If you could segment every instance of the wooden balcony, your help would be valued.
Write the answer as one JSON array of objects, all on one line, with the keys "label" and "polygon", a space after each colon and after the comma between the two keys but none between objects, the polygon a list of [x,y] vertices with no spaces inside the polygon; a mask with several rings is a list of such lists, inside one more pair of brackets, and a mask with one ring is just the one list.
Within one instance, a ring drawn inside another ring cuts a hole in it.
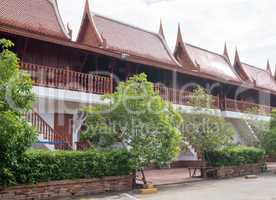
[{"label": "wooden balcony", "polygon": [[112,78],[109,76],[102,76],[94,74],[82,73],[67,69],[51,67],[33,64],[27,63],[21,63],[20,67],[22,71],[23,70],[28,72],[31,76],[34,85],[39,86],[55,88],[62,89],[70,90],[79,91],[90,93],[101,94],[112,93],[113,86],[112,85]]},{"label": "wooden balcony", "polygon": [[[239,112],[243,112],[261,114],[270,114],[273,108],[274,107],[243,101],[230,99],[226,98],[227,99],[220,100],[218,96],[212,96],[212,102],[213,108],[218,109],[229,111]],[[155,91],[158,91],[160,95],[164,100],[169,101],[175,104],[184,105],[189,105],[189,101],[191,97],[191,92],[187,91],[182,91],[171,88],[165,87],[155,83],[154,87]]]},{"label": "wooden balcony", "polygon": [[245,101],[235,100],[227,98],[225,100],[225,109],[226,111],[243,112],[253,113],[260,114],[270,114],[273,108],[274,107],[258,104],[254,103]]},{"label": "wooden balcony", "polygon": [[[155,91],[158,91],[161,97],[165,100],[173,103],[174,104],[185,105],[189,106],[189,103],[191,98],[192,92],[188,91],[182,91],[172,88],[165,87],[160,85],[161,84],[155,84],[154,87]],[[216,109],[219,109],[220,107],[219,100],[218,96],[212,96],[212,107]]]},{"label": "wooden balcony", "polygon": [[[99,94],[105,94],[113,92],[113,83],[112,76],[103,76],[95,74],[90,74],[78,72],[71,70],[62,68],[58,68],[33,64],[27,63],[21,63],[21,69],[29,73],[31,76],[34,85],[39,86],[47,87],[70,90]],[[221,100],[218,96],[212,96],[212,102],[213,108],[218,109],[230,111],[241,112],[253,112],[264,113],[268,114],[272,111],[272,107],[248,102],[244,101],[235,100],[226,98]],[[182,91],[172,88],[165,87],[160,84],[155,84],[154,87],[155,91],[158,91],[162,98],[167,101],[171,102],[175,104],[184,105],[189,105],[189,101],[191,97],[191,91]]]}]

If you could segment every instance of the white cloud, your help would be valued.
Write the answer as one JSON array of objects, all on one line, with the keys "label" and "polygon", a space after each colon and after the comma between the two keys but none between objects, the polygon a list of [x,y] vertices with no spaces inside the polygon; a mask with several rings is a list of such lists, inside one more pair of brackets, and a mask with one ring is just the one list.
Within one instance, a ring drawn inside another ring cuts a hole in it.
[{"label": "white cloud", "polygon": [[[183,33],[185,41],[217,52],[222,52],[224,41],[228,42],[230,53],[233,57],[235,46],[238,46],[243,61],[264,68],[268,57],[272,64],[276,63],[276,13],[274,9],[276,6],[276,2],[272,0],[261,1],[257,0],[232,0],[228,1],[214,0],[191,0],[193,1],[176,0],[90,0],[90,6],[92,11],[156,32],[158,29],[160,17],[163,21],[166,37],[172,51],[174,46],[176,37],[177,23],[181,23]],[[76,35],[80,22],[84,5],[84,0],[58,0],[61,13],[63,18],[66,23],[69,21]]]}]

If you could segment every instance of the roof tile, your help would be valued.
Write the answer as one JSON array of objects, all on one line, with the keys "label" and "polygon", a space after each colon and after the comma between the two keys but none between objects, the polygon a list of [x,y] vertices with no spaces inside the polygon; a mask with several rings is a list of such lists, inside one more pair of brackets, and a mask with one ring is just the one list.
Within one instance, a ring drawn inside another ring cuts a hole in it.
[{"label": "roof tile", "polygon": [[257,88],[258,87],[263,89],[267,89],[271,91],[276,91],[276,85],[275,81],[272,76],[268,71],[261,69],[251,65],[243,63],[241,63],[242,66],[245,71],[250,78],[255,82]]},{"label": "roof tile", "polygon": [[183,39],[180,24],[179,24],[174,54],[179,63],[181,63],[183,67],[188,70],[192,70],[199,74],[206,75],[210,77],[215,80],[220,80],[238,83],[241,83],[241,80],[238,75],[233,68],[229,60],[226,56],[221,55],[193,45],[185,43]]},{"label": "roof tile", "polygon": [[166,44],[163,38],[159,34],[150,32],[118,21],[101,16],[97,15],[93,15],[93,19],[95,23],[97,29],[99,33],[103,38],[106,42],[107,48],[108,48],[120,51],[123,53],[128,53],[128,54],[142,57],[173,65],[177,65],[172,55],[168,49]]},{"label": "roof tile", "polygon": [[223,56],[195,46],[186,43],[186,47],[189,54],[197,65],[199,65],[199,72],[201,72],[212,76],[216,78],[234,82],[241,82],[241,80],[225,57]]},{"label": "roof tile", "polygon": [[45,35],[65,40],[69,40],[60,18],[55,0],[0,0],[0,24],[3,25],[12,27],[37,34]]}]

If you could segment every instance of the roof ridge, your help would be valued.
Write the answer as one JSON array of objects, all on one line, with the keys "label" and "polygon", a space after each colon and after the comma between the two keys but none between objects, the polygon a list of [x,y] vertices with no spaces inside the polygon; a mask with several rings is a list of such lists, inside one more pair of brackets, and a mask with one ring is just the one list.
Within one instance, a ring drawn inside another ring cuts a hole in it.
[{"label": "roof ridge", "polygon": [[121,20],[113,19],[113,18],[102,15],[95,12],[91,12],[93,18],[93,16],[97,16],[113,22],[116,23],[126,26],[127,26],[134,29],[150,34],[157,38],[161,43],[171,60],[174,64],[178,66],[180,65],[175,59],[164,37],[163,39],[162,36],[158,33],[156,33],[152,31],[145,29],[142,28],[131,24],[129,24],[125,22],[119,21]]},{"label": "roof ridge", "polygon": [[107,20],[114,21],[112,22],[118,23],[122,25],[128,26],[128,27],[136,29],[141,31],[146,32],[155,36],[158,36],[159,38],[159,34],[149,30],[145,29],[141,27],[135,26],[137,25],[130,24],[126,22],[120,21],[122,20],[114,19],[113,18],[100,14],[99,14],[95,12],[91,12],[92,16],[97,16],[103,18]]},{"label": "roof ridge", "polygon": [[157,32],[157,36],[161,42],[165,49],[168,55],[176,65],[180,66],[180,65],[173,55],[170,48],[169,47],[165,38],[164,38],[158,33]]},{"label": "roof ridge", "polygon": [[212,54],[214,54],[223,58],[225,57],[223,55],[213,51],[200,47],[189,43],[186,43],[186,45],[188,45],[192,47],[197,48],[204,51],[208,52]]},{"label": "roof ridge", "polygon": [[59,10],[59,8],[57,0],[45,0],[53,7],[55,15],[55,16],[58,22],[60,28],[64,35],[67,39],[71,40],[72,38],[69,36],[68,31],[65,26]]},{"label": "roof ridge", "polygon": [[187,48],[187,46],[183,39],[181,28],[180,22],[179,24],[178,22],[178,27],[176,41],[173,56],[174,54],[175,59],[182,65],[183,68],[185,61],[182,60],[185,58],[182,58],[178,57],[177,55],[178,53],[179,47],[182,48],[182,51],[179,52],[180,54],[184,54],[184,57],[186,57],[188,62],[189,68],[193,68],[197,70],[200,70],[200,66],[196,63],[195,57],[194,59],[193,57]]},{"label": "roof ridge", "polygon": [[249,66],[250,67],[263,71],[268,73],[265,69],[261,68],[258,67],[244,62],[241,62],[241,64],[244,64]]},{"label": "roof ridge", "polygon": [[223,55],[209,50],[207,49],[202,48],[191,44],[189,43],[185,43],[188,45],[194,48],[196,48],[212,54],[216,55],[220,57],[226,62],[230,69],[233,73],[239,80],[240,81],[242,81],[240,77],[236,71],[234,69],[232,65],[228,59]]}]

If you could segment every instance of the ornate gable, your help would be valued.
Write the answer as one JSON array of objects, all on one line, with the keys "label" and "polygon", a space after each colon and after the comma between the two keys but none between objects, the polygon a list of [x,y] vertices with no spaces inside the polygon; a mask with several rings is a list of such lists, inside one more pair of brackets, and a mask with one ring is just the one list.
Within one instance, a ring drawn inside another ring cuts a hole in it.
[{"label": "ornate gable", "polygon": [[79,33],[77,38],[77,42],[84,44],[88,46],[97,47],[101,47],[104,45],[104,41],[100,34],[99,33],[93,20],[93,18],[90,11],[88,0],[86,0],[83,16],[81,24]]},{"label": "ornate gable", "polygon": [[195,64],[195,63],[190,56],[187,50],[186,45],[183,40],[180,24],[179,23],[177,37],[174,53],[174,55],[177,61],[185,68],[191,69],[192,70],[199,69],[199,66]]},{"label": "ornate gable", "polygon": [[231,62],[230,61],[230,57],[229,56],[226,42],[225,42],[223,55],[227,60],[230,64]]},{"label": "ornate gable", "polygon": [[254,80],[252,80],[243,68],[243,66],[240,60],[239,54],[237,49],[236,49],[234,62],[234,66],[233,64],[235,70],[243,81],[249,81],[254,83]]},{"label": "ornate gable", "polygon": [[271,69],[269,60],[267,60],[267,68],[266,69],[268,73],[272,76],[272,70]]},{"label": "ornate gable", "polygon": [[163,37],[164,40],[165,38],[165,37],[164,33],[162,20],[160,20],[159,32],[158,32],[161,37]]}]

